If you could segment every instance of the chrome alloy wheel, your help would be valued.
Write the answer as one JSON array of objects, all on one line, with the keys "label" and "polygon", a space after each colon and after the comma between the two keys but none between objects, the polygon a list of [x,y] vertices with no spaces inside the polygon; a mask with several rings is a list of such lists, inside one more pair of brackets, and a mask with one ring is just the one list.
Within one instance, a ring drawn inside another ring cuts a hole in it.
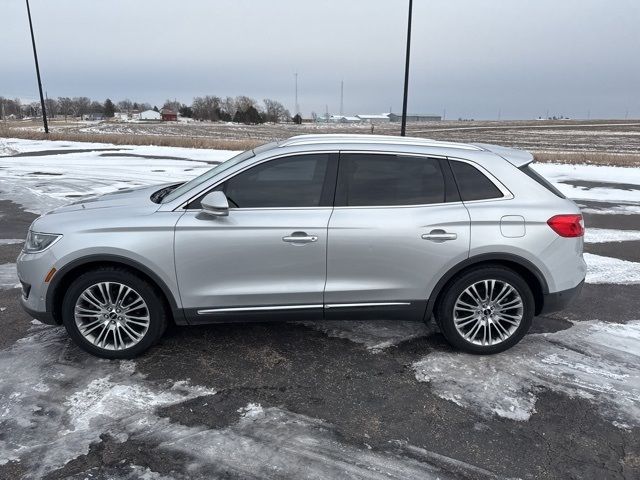
[{"label": "chrome alloy wheel", "polygon": [[504,280],[489,279],[476,282],[464,290],[458,297],[454,306],[454,325],[461,336],[470,343],[483,346],[495,345],[503,342],[513,335],[522,321],[524,311],[522,298],[516,289]]},{"label": "chrome alloy wheel", "polygon": [[121,350],[129,348],[139,343],[148,331],[150,323],[150,315],[148,307],[141,295],[131,288],[123,284],[114,282],[101,282],[90,286],[78,297],[74,310],[75,322],[80,333],[90,342],[97,347],[108,350]]}]

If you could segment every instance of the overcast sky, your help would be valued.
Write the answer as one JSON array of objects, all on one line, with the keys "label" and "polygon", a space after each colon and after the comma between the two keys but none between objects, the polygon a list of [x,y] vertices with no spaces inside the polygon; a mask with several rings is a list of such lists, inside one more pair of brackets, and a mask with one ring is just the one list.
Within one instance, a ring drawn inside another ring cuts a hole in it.
[{"label": "overcast sky", "polygon": [[[50,97],[83,95],[102,100],[128,98],[160,105],[169,97],[189,104],[194,96],[209,94],[223,96],[245,94],[260,100],[271,96],[294,110],[294,72],[299,72],[299,102],[303,113],[339,111],[340,81],[344,79],[345,113],[370,113],[401,110],[407,0],[30,0],[44,86]],[[581,118],[609,118],[640,117],[640,0],[415,0],[409,112],[442,114],[446,108],[447,118],[515,118],[533,118],[547,113]],[[0,95],[36,100],[37,90],[24,0],[0,0]]]}]

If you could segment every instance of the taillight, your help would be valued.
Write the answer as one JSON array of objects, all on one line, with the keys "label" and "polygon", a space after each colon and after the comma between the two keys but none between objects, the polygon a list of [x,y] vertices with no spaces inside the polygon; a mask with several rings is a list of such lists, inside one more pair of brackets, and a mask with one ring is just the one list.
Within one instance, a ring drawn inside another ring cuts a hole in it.
[{"label": "taillight", "polygon": [[584,228],[582,215],[578,214],[566,214],[564,215],[557,215],[551,218],[547,221],[548,225],[559,235],[563,237],[579,237],[584,235]]}]

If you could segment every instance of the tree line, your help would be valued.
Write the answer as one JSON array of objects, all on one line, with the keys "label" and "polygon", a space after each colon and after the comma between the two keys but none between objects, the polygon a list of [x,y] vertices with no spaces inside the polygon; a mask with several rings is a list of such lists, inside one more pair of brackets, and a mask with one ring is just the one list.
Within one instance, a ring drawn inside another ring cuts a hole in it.
[{"label": "tree line", "polygon": [[[289,111],[278,101],[266,98],[260,103],[254,99],[246,96],[241,96],[221,98],[217,96],[208,95],[203,97],[195,97],[190,105],[173,100],[167,100],[160,108],[173,110],[181,116],[201,121],[222,121],[248,124],[293,122],[301,124],[302,118],[297,114],[292,117]],[[57,99],[47,98],[45,102],[48,118],[81,118],[88,114],[101,115],[107,118],[113,118],[117,112],[129,114],[153,109],[159,111],[158,107],[145,102],[137,102],[127,99],[115,102],[108,98],[103,102],[99,102],[86,97],[58,97]],[[41,102],[34,102],[23,104],[20,99],[9,99],[0,96],[0,119],[37,117],[41,115]]]}]

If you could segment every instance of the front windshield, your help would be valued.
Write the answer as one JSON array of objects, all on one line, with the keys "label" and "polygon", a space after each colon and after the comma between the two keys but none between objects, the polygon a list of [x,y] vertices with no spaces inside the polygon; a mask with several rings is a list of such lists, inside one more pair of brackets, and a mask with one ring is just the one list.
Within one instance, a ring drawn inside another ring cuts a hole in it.
[{"label": "front windshield", "polygon": [[278,142],[272,142],[258,147],[252,150],[248,150],[237,155],[223,162],[209,170],[203,174],[177,187],[162,199],[161,203],[168,203],[178,198],[187,192],[206,182],[215,176],[224,171],[244,161],[253,157],[257,154],[270,149],[278,145]]}]

